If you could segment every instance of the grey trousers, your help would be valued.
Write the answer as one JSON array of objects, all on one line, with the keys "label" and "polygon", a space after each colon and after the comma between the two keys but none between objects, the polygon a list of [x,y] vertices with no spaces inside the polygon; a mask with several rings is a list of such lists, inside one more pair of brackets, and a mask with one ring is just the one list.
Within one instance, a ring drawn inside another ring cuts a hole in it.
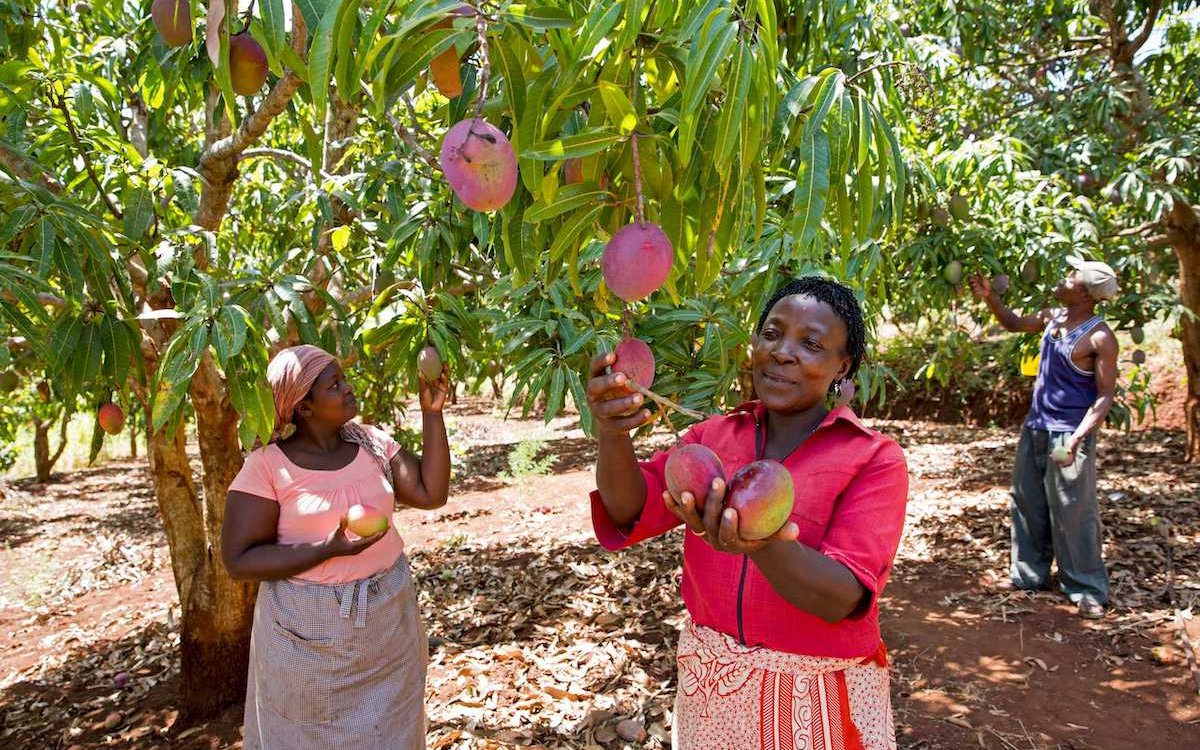
[{"label": "grey trousers", "polygon": [[1015,586],[1026,589],[1044,588],[1049,582],[1051,561],[1056,559],[1060,588],[1074,604],[1086,599],[1101,603],[1108,601],[1108,577],[1102,554],[1103,533],[1096,492],[1096,433],[1090,434],[1078,448],[1073,465],[1061,467],[1049,456],[1054,447],[1065,444],[1070,434],[1026,427],[1022,427],[1012,479],[1011,501],[1012,539],[1010,575]]}]

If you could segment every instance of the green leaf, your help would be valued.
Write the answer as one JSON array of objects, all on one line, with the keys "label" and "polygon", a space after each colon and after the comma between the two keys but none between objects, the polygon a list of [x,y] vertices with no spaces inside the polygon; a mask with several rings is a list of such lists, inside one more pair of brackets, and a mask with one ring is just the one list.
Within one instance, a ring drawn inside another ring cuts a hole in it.
[{"label": "green leaf", "polygon": [[737,154],[737,140],[742,130],[753,126],[744,122],[744,113],[753,70],[753,57],[750,47],[745,44],[739,44],[727,76],[725,100],[722,105],[716,121],[717,131],[713,156],[718,172],[724,172]]},{"label": "green leaf", "polygon": [[[331,0],[298,0],[294,0],[295,4],[299,7],[304,17],[306,27],[310,32],[317,27],[324,16],[327,6],[330,4]],[[334,3],[339,0],[332,0]]]},{"label": "green leaf", "polygon": [[[525,111],[526,85],[522,63],[519,57],[507,40],[502,37],[494,41],[493,50],[497,53],[494,59],[500,68],[512,106],[512,111],[520,113]],[[520,143],[520,128],[513,128],[513,148],[518,151],[526,144]]]},{"label": "green leaf", "polygon": [[632,104],[622,89],[615,84],[608,81],[599,81],[598,85],[610,122],[617,127],[620,134],[627,135],[635,130],[638,122],[637,114]]},{"label": "green leaf", "polygon": [[820,225],[830,185],[829,176],[830,158],[828,140],[822,131],[814,131],[801,142],[794,195],[792,232],[798,253],[803,253],[811,243]]},{"label": "green leaf", "polygon": [[679,157],[681,165],[686,167],[690,163],[694,141],[699,125],[699,118],[703,111],[701,103],[711,87],[719,66],[729,55],[729,50],[736,39],[736,26],[729,22],[729,11],[724,8],[715,9],[705,25],[700,44],[693,45],[686,68],[686,75],[680,112],[679,139]]},{"label": "green leaf", "polygon": [[328,0],[328,4],[324,10],[319,22],[314,31],[308,61],[310,76],[309,84],[315,110],[315,122],[324,124],[331,78],[334,38],[334,29],[344,0]]},{"label": "green leaf", "polygon": [[339,94],[344,101],[356,101],[360,88],[358,78],[351,78],[352,73],[356,71],[355,65],[355,31],[357,26],[358,12],[362,0],[347,0],[340,9],[334,30],[335,48],[335,78]]},{"label": "green leaf", "polygon": [[604,205],[596,205],[586,210],[578,212],[566,220],[554,235],[549,252],[549,265],[554,266],[560,261],[567,249],[577,243],[580,233],[585,229],[593,224],[605,207]]},{"label": "green leaf", "polygon": [[566,29],[573,28],[577,22],[573,16],[568,10],[547,6],[521,4],[510,4],[505,10],[504,15],[514,22],[532,29],[537,32],[542,32],[552,29]]},{"label": "green leaf", "polygon": [[38,261],[38,275],[45,277],[52,264],[56,238],[56,233],[54,225],[48,216],[42,216],[39,220],[35,231],[34,256]]},{"label": "green leaf", "polygon": [[551,379],[544,417],[544,423],[547,424],[556,416],[562,407],[566,383],[563,368],[560,366],[554,368],[553,375]]},{"label": "green leaf", "polygon": [[622,138],[620,134],[608,128],[589,128],[575,135],[539,142],[519,155],[523,158],[541,160],[558,160],[586,156],[603,151]]},{"label": "green leaf", "polygon": [[524,211],[523,221],[530,223],[537,223],[590,204],[601,202],[608,197],[607,191],[599,190],[586,184],[570,185],[560,190],[555,201],[549,204],[535,203]]},{"label": "green leaf", "polygon": [[283,0],[260,0],[259,5],[262,23],[264,27],[266,40],[271,47],[272,54],[277,57],[286,42],[286,32]]},{"label": "green leaf", "polygon": [[4,245],[24,229],[26,225],[32,221],[37,212],[36,206],[29,204],[23,204],[12,208],[8,220],[0,230],[0,245]]},{"label": "green leaf", "polygon": [[[880,143],[880,153],[884,152],[883,143],[887,143],[887,150],[890,154],[889,163],[891,177],[893,181],[892,198],[892,218],[894,227],[899,228],[903,218],[903,212],[907,179],[905,163],[895,134],[879,112],[873,110],[876,140]],[[881,185],[884,172],[880,171]]]},{"label": "green leaf", "polygon": [[134,187],[125,189],[124,200],[123,227],[125,235],[135,242],[139,241],[148,230],[154,219],[153,200],[153,194],[145,187]]},{"label": "green leaf", "polygon": [[840,70],[829,69],[822,72],[819,77],[820,81],[812,94],[812,110],[805,124],[800,136],[801,143],[812,137],[812,134],[821,128],[828,113],[835,101],[840,101],[842,92],[844,87],[843,82],[844,76]]}]

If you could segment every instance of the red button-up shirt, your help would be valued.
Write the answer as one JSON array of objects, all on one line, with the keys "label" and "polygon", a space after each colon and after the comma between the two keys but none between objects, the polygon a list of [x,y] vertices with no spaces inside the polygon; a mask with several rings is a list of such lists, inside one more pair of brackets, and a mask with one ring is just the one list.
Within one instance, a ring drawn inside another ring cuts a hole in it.
[{"label": "red button-up shirt", "polygon": [[[895,441],[863,425],[851,409],[844,406],[833,409],[800,447],[782,461],[793,477],[796,494],[791,520],[799,526],[799,542],[846,566],[870,594],[870,602],[845,619],[833,624],[789,604],[773,587],[748,556],[719,552],[687,530],[684,541],[682,595],[693,621],[740,639],[744,643],[790,653],[837,658],[871,657],[879,648],[878,598],[888,578],[902,532],[909,487],[905,455]],[[617,550],[664,533],[682,523],[666,507],[661,497],[666,487],[664,471],[669,449],[640,464],[648,491],[643,510],[631,528],[620,529],[608,514],[597,490],[591,493],[592,518],[597,539],[606,549]],[[694,426],[683,436],[682,443],[702,443],[722,460],[727,477],[755,458],[756,434],[766,414],[761,402],[754,401]]]}]

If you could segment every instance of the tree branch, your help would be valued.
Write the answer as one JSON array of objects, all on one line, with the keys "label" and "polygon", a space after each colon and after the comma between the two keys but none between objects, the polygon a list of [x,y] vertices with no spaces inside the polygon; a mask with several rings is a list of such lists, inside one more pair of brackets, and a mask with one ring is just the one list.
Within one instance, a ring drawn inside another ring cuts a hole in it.
[{"label": "tree branch", "polygon": [[1162,0],[1153,0],[1143,27],[1136,37],[1128,42],[1131,53],[1135,53],[1144,46],[1152,32],[1154,25],[1161,10]]},{"label": "tree branch", "polygon": [[46,172],[38,162],[0,143],[0,165],[18,177],[26,181],[38,183],[49,191],[56,194],[61,193],[63,186],[55,177]]},{"label": "tree branch", "polygon": [[123,219],[123,214],[112,201],[99,179],[94,169],[88,149],[83,146],[81,139],[76,129],[64,96],[60,95],[56,97],[56,105],[63,115],[72,140],[83,161],[87,174],[97,189],[102,199],[116,219]]},{"label": "tree branch", "polygon": [[1153,229],[1161,227],[1161,223],[1157,220],[1151,220],[1135,227],[1125,229],[1109,235],[1107,237],[1127,237],[1142,234]]},{"label": "tree branch", "polygon": [[[260,157],[269,158],[280,161],[289,162],[304,169],[307,175],[311,177],[312,165],[306,158],[293,152],[282,149],[261,147],[263,148],[251,148],[241,152],[238,156],[239,161]],[[325,178],[329,177],[328,173],[322,172],[321,176]]]},{"label": "tree branch", "polygon": [[[38,302],[43,305],[60,308],[65,307],[67,304],[65,300],[51,293],[45,292],[40,292],[35,295]],[[17,296],[6,290],[0,293],[0,297],[9,302],[18,302]]]},{"label": "tree branch", "polygon": [[417,140],[413,134],[390,112],[386,112],[385,114],[388,121],[397,135],[429,166],[433,169],[440,171],[440,166],[437,161]]}]

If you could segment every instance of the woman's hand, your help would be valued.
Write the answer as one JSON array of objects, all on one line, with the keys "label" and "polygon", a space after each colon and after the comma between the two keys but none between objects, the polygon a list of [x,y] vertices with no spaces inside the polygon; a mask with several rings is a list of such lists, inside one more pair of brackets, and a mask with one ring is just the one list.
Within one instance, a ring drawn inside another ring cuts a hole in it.
[{"label": "woman's hand", "polygon": [[330,557],[351,556],[356,555],[377,542],[384,537],[388,529],[386,528],[369,536],[351,540],[346,533],[348,518],[344,515],[339,521],[339,526],[322,542],[322,549]]},{"label": "woman's hand", "polygon": [[622,373],[605,374],[605,370],[615,361],[615,354],[608,352],[597,355],[591,361],[589,367],[589,379],[586,387],[588,404],[593,418],[594,429],[598,435],[611,435],[629,432],[649,422],[651,418],[650,410],[642,409],[643,397],[627,388],[627,376]]},{"label": "woman's hand", "polygon": [[718,478],[713,480],[712,486],[705,501],[703,512],[697,510],[694,497],[687,491],[677,500],[666,490],[663,494],[663,500],[669,510],[684,522],[692,532],[706,541],[716,550],[736,554],[747,554],[755,552],[775,541],[795,541],[799,533],[798,525],[789,521],[778,531],[770,537],[760,540],[747,540],[740,537],[738,531],[739,520],[736,510],[722,507],[726,486],[724,480]]},{"label": "woman's hand", "polygon": [[419,376],[419,403],[422,411],[436,413],[440,413],[443,409],[450,391],[451,387],[448,375],[448,367],[444,365],[441,373],[437,379],[431,383],[422,376]]}]

